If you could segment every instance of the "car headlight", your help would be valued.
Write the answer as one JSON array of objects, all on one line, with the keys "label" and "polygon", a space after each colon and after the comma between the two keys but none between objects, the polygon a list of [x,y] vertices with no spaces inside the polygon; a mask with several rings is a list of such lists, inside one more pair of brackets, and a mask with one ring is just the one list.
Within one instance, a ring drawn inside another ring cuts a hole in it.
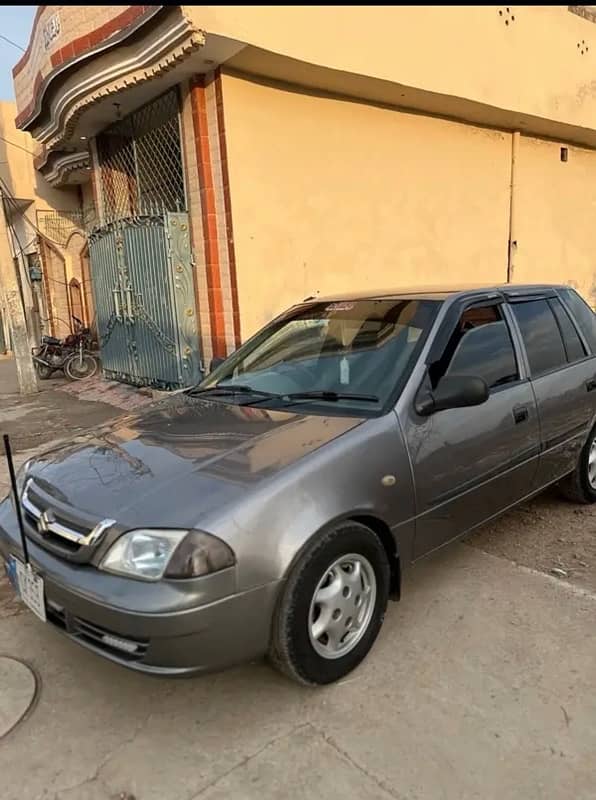
[{"label": "car headlight", "polygon": [[212,573],[234,565],[235,557],[230,547],[215,536],[197,531],[145,529],[140,529],[125,533],[113,544],[101,562],[100,569],[149,581],[157,581],[163,577],[172,578],[192,578]]}]

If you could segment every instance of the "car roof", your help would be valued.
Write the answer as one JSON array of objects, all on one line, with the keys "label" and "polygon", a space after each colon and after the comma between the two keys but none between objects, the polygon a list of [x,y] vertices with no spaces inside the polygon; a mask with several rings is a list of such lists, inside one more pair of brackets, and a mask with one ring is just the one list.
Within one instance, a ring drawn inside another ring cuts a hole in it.
[{"label": "car roof", "polygon": [[535,294],[539,294],[569,287],[558,284],[517,284],[505,283],[503,284],[469,284],[445,286],[419,286],[398,288],[375,291],[345,292],[330,295],[306,297],[304,301],[331,302],[373,299],[411,297],[415,299],[426,299],[442,301],[454,295],[470,293],[485,293],[496,292],[511,296],[519,296]]}]

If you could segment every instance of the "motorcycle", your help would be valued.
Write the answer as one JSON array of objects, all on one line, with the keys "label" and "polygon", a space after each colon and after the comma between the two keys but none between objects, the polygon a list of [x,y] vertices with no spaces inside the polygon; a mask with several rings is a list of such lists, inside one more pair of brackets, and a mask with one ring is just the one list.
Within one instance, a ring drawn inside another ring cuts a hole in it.
[{"label": "motorcycle", "polygon": [[41,380],[49,379],[55,371],[63,370],[64,374],[71,380],[79,380],[93,376],[98,370],[98,360],[90,351],[91,340],[90,331],[78,318],[73,316],[76,331],[62,340],[52,336],[43,335],[40,346],[32,349],[33,360],[38,375]]}]

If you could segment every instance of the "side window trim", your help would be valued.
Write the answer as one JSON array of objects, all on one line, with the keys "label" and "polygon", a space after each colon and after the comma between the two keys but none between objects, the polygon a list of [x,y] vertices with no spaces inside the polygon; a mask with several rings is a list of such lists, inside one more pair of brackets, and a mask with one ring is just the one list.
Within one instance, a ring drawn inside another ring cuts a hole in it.
[{"label": "side window trim", "polygon": [[583,331],[579,325],[573,312],[566,300],[564,292],[559,292],[557,296],[564,310],[567,314],[582,343],[587,354],[586,358],[594,357],[596,354],[590,345]]},{"label": "side window trim", "polygon": [[520,376],[520,382],[531,379],[531,373],[527,354],[519,326],[511,308],[509,301],[505,301],[502,306],[503,316],[508,326],[514,349]]}]

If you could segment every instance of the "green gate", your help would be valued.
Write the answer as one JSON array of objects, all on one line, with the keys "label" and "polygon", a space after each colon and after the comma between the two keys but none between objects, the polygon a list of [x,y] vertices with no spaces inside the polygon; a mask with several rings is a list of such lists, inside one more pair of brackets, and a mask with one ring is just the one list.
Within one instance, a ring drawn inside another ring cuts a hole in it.
[{"label": "green gate", "polygon": [[89,253],[103,369],[107,377],[140,386],[170,389],[191,385],[200,379],[200,361],[186,198],[180,136],[180,100],[176,89],[171,89],[151,102],[109,126],[96,138],[98,191],[101,199],[97,216],[101,225],[89,233]]},{"label": "green gate", "polygon": [[201,371],[194,294],[188,215],[183,212],[165,212],[118,219],[91,233],[89,237],[89,249],[92,272],[92,280],[103,369],[106,377],[135,385],[169,390],[191,385],[200,379]]}]

